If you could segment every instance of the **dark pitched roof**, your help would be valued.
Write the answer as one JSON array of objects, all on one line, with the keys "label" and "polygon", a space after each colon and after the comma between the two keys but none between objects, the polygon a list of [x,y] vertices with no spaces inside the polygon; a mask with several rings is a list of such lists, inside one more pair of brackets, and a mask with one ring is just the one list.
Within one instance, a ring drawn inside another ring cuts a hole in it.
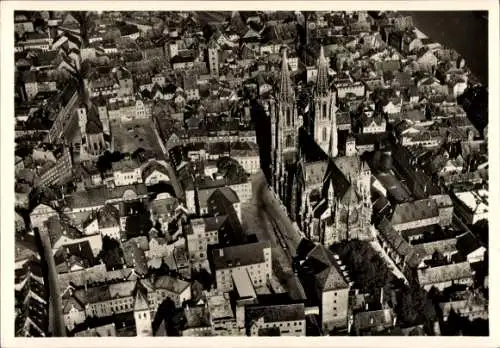
[{"label": "dark pitched roof", "polygon": [[344,289],[350,287],[339,269],[333,253],[318,243],[307,256],[301,267],[302,270],[307,274],[313,275],[317,286],[322,291],[328,291],[338,289]]},{"label": "dark pitched roof", "polygon": [[186,281],[172,277],[167,275],[164,275],[157,278],[154,283],[154,288],[157,289],[164,289],[174,293],[178,294],[182,293],[185,289],[189,287],[190,283]]},{"label": "dark pitched roof", "polygon": [[17,260],[24,259],[32,255],[38,255],[39,251],[37,245],[34,235],[28,234],[26,233],[20,237],[16,235],[15,248],[15,259]]},{"label": "dark pitched roof", "polygon": [[198,306],[194,307],[184,308],[184,315],[186,319],[186,329],[197,328],[203,328],[211,326],[210,321],[210,314],[208,310],[205,306]]},{"label": "dark pitched roof", "polygon": [[32,259],[24,263],[22,267],[15,270],[15,284],[17,284],[21,282],[28,277],[32,275],[37,277],[42,278],[43,276],[41,265],[39,261],[35,259],[32,258]]},{"label": "dark pitched roof", "polygon": [[82,237],[82,233],[79,230],[65,222],[61,221],[58,216],[51,216],[44,224],[46,228],[47,228],[52,246],[60,239],[63,235],[71,239],[77,239]]},{"label": "dark pitched roof", "polygon": [[380,223],[377,226],[378,231],[382,236],[392,247],[408,264],[411,268],[417,267],[420,263],[425,254],[421,249],[415,248],[406,242],[401,235],[393,227],[390,221],[385,218],[384,217]]},{"label": "dark pitched roof", "polygon": [[260,305],[255,305],[247,306],[245,310],[245,319],[248,325],[250,326],[252,322],[257,320],[263,317],[264,323],[274,323],[290,321],[294,321],[305,320],[305,307],[303,303],[297,303],[295,304],[288,304],[268,305],[264,306]]},{"label": "dark pitched roof", "polygon": [[62,248],[58,250],[54,256],[56,260],[56,264],[66,263],[70,269],[73,265],[77,265],[83,268],[93,267],[96,263],[96,260],[94,256],[89,241],[84,241],[80,242],[66,245]]},{"label": "dark pitched roof", "polygon": [[407,223],[408,222],[421,220],[439,216],[439,212],[436,201],[433,199],[424,199],[416,201],[401,203],[396,206],[390,222],[394,225]]},{"label": "dark pitched roof", "polygon": [[69,196],[66,196],[66,206],[73,208],[89,207],[101,205],[103,206],[107,201],[115,199],[120,199],[126,196],[131,196],[132,194],[139,196],[148,195],[147,187],[143,184],[135,184],[133,185],[121,186],[110,189],[105,186],[90,188],[84,191],[76,192]]},{"label": "dark pitched roof", "polygon": [[266,242],[253,243],[245,244],[214,249],[212,253],[213,262],[216,269],[225,269],[231,267],[243,266],[261,263],[265,261],[263,249],[271,246]]},{"label": "dark pitched roof", "polygon": [[343,199],[350,190],[351,185],[346,177],[334,162],[330,159],[327,171],[326,180],[326,184],[323,189],[323,197],[327,197],[328,191],[331,184],[333,187],[335,197],[339,199]]},{"label": "dark pitched roof", "polygon": [[479,239],[474,236],[471,232],[468,232],[458,237],[456,246],[459,251],[465,256],[474,251],[480,248],[482,245]]}]

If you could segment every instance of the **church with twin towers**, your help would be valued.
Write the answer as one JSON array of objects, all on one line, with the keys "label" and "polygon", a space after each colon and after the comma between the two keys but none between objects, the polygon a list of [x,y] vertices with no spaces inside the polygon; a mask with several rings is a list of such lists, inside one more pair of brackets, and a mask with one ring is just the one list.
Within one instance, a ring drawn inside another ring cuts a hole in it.
[{"label": "church with twin towers", "polygon": [[270,185],[286,207],[290,217],[294,220],[309,239],[326,245],[352,239],[371,239],[370,226],[372,208],[370,196],[371,174],[369,166],[361,159],[357,152],[354,137],[350,135],[346,138],[342,153],[339,157],[338,130],[336,117],[337,109],[336,91],[331,87],[329,79],[329,65],[322,46],[316,63],[317,73],[311,97],[305,109],[305,116],[298,113],[296,89],[292,79],[287,58],[287,50],[283,50],[279,83],[275,96],[265,104],[271,127],[271,172]]}]

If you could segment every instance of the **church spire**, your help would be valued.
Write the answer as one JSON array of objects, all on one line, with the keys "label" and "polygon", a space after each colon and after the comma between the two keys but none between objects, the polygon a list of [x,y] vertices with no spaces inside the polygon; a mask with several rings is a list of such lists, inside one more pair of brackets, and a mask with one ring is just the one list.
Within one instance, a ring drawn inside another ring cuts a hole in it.
[{"label": "church spire", "polygon": [[279,97],[280,101],[292,103],[294,102],[294,98],[292,84],[289,71],[287,59],[286,49],[283,50],[282,66],[280,76],[280,84]]},{"label": "church spire", "polygon": [[327,61],[324,54],[324,50],[323,46],[321,46],[320,53],[320,55],[317,62],[318,68],[317,81],[316,88],[317,94],[322,95],[326,95],[328,92],[328,66]]}]

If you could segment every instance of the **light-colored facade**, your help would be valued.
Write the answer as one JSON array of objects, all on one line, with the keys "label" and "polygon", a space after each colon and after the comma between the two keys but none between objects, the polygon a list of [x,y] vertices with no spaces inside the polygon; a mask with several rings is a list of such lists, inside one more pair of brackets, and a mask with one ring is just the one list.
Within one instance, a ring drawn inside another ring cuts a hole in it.
[{"label": "light-colored facade", "polygon": [[345,288],[343,289],[338,289],[323,291],[321,295],[321,306],[320,311],[323,327],[330,329],[335,328],[345,328],[347,324],[349,297],[349,288]]},{"label": "light-colored facade", "polygon": [[[219,231],[215,228],[211,229],[207,228],[206,219],[200,218],[198,219],[192,219],[190,222],[192,233],[187,234],[186,238],[188,251],[191,262],[198,265],[202,264],[208,259],[207,250],[208,245],[215,245],[219,243],[218,235]],[[225,216],[210,218],[212,220],[220,220],[214,223],[219,224],[225,220]]]},{"label": "light-colored facade", "polygon": [[142,183],[142,179],[141,170],[138,165],[134,163],[133,165],[126,167],[122,166],[113,168],[113,178],[115,186],[123,186],[130,185],[138,183]]},{"label": "light-colored facade", "polygon": [[257,287],[266,285],[268,279],[272,274],[272,268],[271,249],[269,243],[254,243],[215,249],[213,252],[215,271],[215,277],[218,290],[225,292],[231,291],[234,287],[234,282],[232,276],[233,270],[240,270],[247,271],[253,286]]},{"label": "light-colored facade", "polygon": [[296,304],[270,305],[264,306],[257,305],[253,306],[246,306],[245,311],[247,334],[250,336],[259,336],[259,333],[265,330],[273,329],[279,331],[280,336],[305,336],[306,332],[305,307],[303,303],[298,303]]}]

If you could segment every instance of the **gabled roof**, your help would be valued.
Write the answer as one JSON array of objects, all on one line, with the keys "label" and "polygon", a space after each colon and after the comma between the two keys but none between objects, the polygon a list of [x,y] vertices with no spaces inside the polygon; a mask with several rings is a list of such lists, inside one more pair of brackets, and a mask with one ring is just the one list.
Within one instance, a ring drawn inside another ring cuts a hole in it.
[{"label": "gabled roof", "polygon": [[107,201],[111,200],[122,199],[125,195],[144,196],[148,193],[146,185],[142,184],[121,186],[110,189],[104,186],[94,188],[90,188],[84,191],[76,192],[71,195],[66,197],[66,206],[73,208],[90,207],[102,205],[103,206]]},{"label": "gabled roof", "polygon": [[172,277],[167,275],[164,275],[157,278],[154,283],[154,288],[157,289],[164,289],[176,294],[180,294],[190,286],[190,283],[186,281]]},{"label": "gabled roof", "polygon": [[84,311],[85,309],[85,304],[80,301],[76,296],[72,296],[66,299],[63,299],[63,314],[68,314],[72,308],[74,308],[78,311]]},{"label": "gabled roof", "polygon": [[307,270],[307,273],[314,275],[317,287],[323,292],[328,291],[348,288],[349,286],[338,267],[337,263],[332,252],[324,247],[323,245],[317,244],[307,256],[305,261],[302,265],[302,269]]},{"label": "gabled roof", "polygon": [[141,292],[143,291],[137,291],[135,298],[134,307],[134,311],[144,311],[149,310],[149,307],[147,297]]},{"label": "gabled roof", "polygon": [[249,265],[263,263],[265,260],[263,250],[270,247],[269,243],[265,242],[258,242],[256,243],[251,243],[214,249],[212,253],[213,261],[216,270]]},{"label": "gabled roof", "polygon": [[471,278],[474,276],[474,272],[471,267],[469,262],[464,262],[429,268],[418,270],[418,279],[421,286],[435,284],[449,281],[458,280],[466,278]]},{"label": "gabled roof", "polygon": [[156,171],[157,171],[169,177],[169,174],[165,166],[156,161],[150,161],[145,167],[142,172],[142,175],[143,181]]},{"label": "gabled roof", "polygon": [[[140,248],[135,241],[131,240],[124,243],[123,244],[124,259],[128,267],[132,267],[138,274],[145,275],[148,270],[147,266],[147,262],[144,250]],[[149,249],[149,244],[147,243],[148,247]]]},{"label": "gabled roof", "polygon": [[418,247],[425,251],[426,255],[431,256],[434,252],[438,251],[442,254],[453,253],[457,251],[457,238],[449,238],[446,239],[430,242],[419,244],[418,243]]},{"label": "gabled roof", "polygon": [[423,199],[417,201],[401,203],[396,205],[391,221],[393,225],[403,224],[408,222],[415,221],[432,218],[439,216],[439,212],[435,199]]},{"label": "gabled roof", "polygon": [[77,239],[82,237],[82,233],[72,226],[65,222],[61,221],[58,216],[51,216],[44,224],[47,229],[52,246],[54,246],[61,237],[64,236],[71,239]]},{"label": "gabled roof", "polygon": [[18,284],[25,280],[27,277],[31,277],[32,275],[36,277],[41,278],[43,277],[42,270],[40,263],[38,260],[32,258],[32,259],[26,262],[22,265],[22,268],[19,268],[15,270],[15,284]]},{"label": "gabled roof", "polygon": [[348,192],[351,185],[347,178],[337,166],[334,162],[330,160],[325,180],[326,185],[324,185],[323,190],[323,197],[327,197],[328,190],[332,187],[333,188],[334,196],[338,199],[342,199]]},{"label": "gabled roof", "polygon": [[210,320],[210,314],[208,310],[205,306],[197,306],[195,307],[186,307],[184,310],[184,315],[186,319],[186,329],[201,328],[207,328],[211,327]]},{"label": "gabled roof", "polygon": [[265,323],[279,323],[284,322],[305,320],[305,307],[303,303],[296,303],[294,304],[279,304],[262,306],[264,305],[251,305],[246,307],[245,312],[245,321],[249,327],[253,321],[258,321],[261,317]]},{"label": "gabled roof", "polygon": [[377,225],[377,229],[382,237],[390,244],[393,250],[407,262],[410,267],[417,267],[420,263],[422,259],[425,255],[421,249],[415,248],[406,242],[401,235],[393,227],[390,221],[385,218],[383,218],[381,222]]},{"label": "gabled roof", "polygon": [[471,232],[469,232],[462,235],[457,238],[456,248],[465,256],[477,250],[482,247],[482,244],[478,238],[474,236]]}]

